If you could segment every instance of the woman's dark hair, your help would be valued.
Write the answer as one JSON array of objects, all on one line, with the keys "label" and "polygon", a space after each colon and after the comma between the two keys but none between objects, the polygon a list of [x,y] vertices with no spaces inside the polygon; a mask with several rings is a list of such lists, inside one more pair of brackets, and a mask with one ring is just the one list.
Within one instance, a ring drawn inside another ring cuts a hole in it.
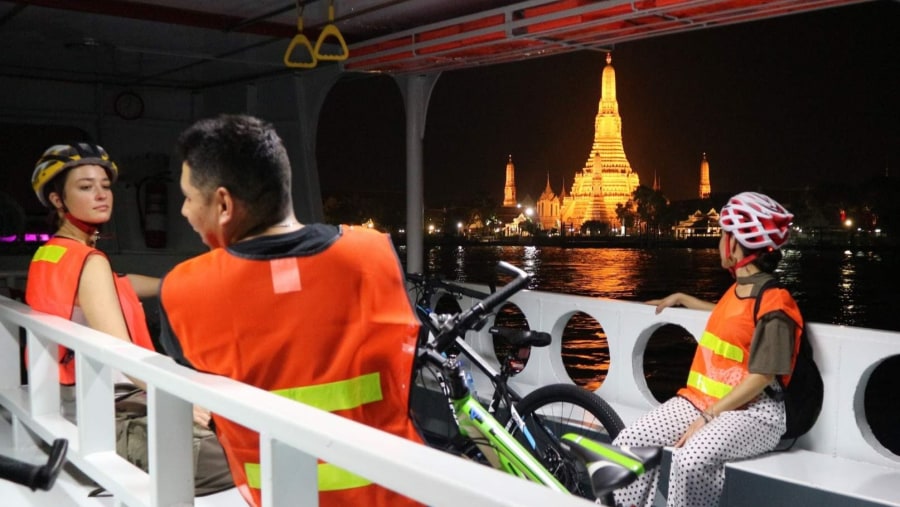
[{"label": "woman's dark hair", "polygon": [[768,273],[774,273],[777,266],[783,257],[782,251],[779,249],[762,251],[754,262],[761,271]]},{"label": "woman's dark hair", "polygon": [[250,116],[242,115],[222,115],[215,118],[200,120],[186,130],[179,136],[176,147],[178,155],[191,167],[191,183],[207,196],[220,187],[227,189],[232,196],[246,204],[249,215],[246,235],[256,234],[277,223],[292,212],[291,185],[291,170],[287,153],[282,141],[271,124]]},{"label": "woman's dark hair", "polygon": [[[63,171],[58,174],[44,186],[43,192],[48,201],[51,193],[57,193],[65,206],[65,185],[68,175],[71,171],[71,167]],[[54,207],[50,206],[46,221],[49,226],[53,228],[60,228],[64,219],[59,214],[58,210]]]},{"label": "woman's dark hair", "polygon": [[757,266],[762,271],[770,274],[774,273],[779,263],[782,259],[783,255],[780,249],[763,249],[746,252],[748,256],[756,253],[757,256],[751,263]]}]

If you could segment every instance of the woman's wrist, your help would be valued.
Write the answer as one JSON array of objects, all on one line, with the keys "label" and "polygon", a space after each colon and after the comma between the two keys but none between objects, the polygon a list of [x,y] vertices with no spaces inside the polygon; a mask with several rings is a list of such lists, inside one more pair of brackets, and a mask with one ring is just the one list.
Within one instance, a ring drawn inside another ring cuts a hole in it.
[{"label": "woman's wrist", "polygon": [[701,415],[706,423],[709,423],[713,418],[714,420],[715,416],[710,409],[707,410],[705,410],[701,411]]}]

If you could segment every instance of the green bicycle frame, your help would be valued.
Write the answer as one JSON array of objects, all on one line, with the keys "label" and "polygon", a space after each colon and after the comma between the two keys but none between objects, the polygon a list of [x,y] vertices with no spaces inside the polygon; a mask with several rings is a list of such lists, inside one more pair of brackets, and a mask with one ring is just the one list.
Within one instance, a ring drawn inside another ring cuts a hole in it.
[{"label": "green bicycle frame", "polygon": [[452,402],[461,433],[473,441],[493,467],[534,482],[539,483],[561,492],[569,494],[568,490],[514,437],[469,393],[462,398]]}]

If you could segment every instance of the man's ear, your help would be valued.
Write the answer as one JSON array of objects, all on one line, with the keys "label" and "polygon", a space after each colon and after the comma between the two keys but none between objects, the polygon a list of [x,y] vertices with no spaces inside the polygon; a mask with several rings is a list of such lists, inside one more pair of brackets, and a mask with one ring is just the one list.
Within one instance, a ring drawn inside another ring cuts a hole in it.
[{"label": "man's ear", "polygon": [[233,197],[225,187],[218,187],[214,192],[213,196],[214,206],[215,206],[219,225],[226,225],[234,219],[235,201]]}]

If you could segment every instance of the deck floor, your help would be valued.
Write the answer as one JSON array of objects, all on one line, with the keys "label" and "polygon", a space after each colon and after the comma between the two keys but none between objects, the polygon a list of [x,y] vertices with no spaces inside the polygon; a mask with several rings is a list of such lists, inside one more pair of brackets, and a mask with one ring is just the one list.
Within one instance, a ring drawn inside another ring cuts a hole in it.
[{"label": "deck floor", "polygon": [[[81,474],[70,463],[61,473],[51,491],[32,491],[28,488],[0,479],[0,504],[5,507],[115,507],[115,500],[110,497],[88,497],[89,493],[96,489],[95,485],[78,478]],[[32,463],[46,463],[47,455],[38,449],[25,450],[14,448],[12,444],[12,431],[7,412],[0,415],[0,455],[17,459]],[[195,507],[243,507],[247,505],[234,488],[215,494],[196,498],[194,503]]]}]

